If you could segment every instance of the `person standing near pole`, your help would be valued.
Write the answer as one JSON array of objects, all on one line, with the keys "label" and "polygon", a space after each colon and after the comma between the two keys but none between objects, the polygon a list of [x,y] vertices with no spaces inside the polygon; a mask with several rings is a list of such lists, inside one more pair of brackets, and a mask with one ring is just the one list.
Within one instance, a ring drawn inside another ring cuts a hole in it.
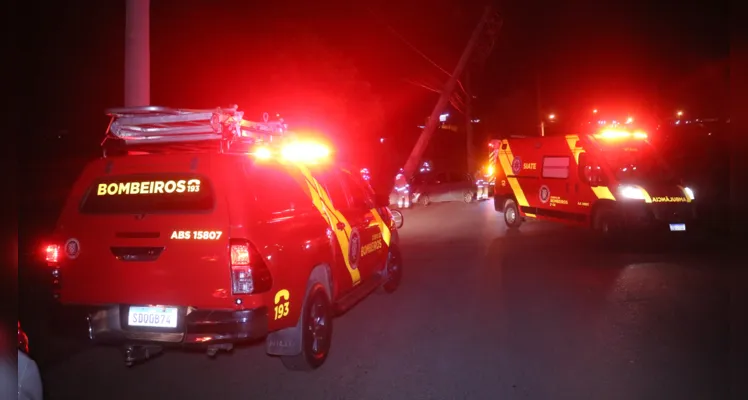
[{"label": "person standing near pole", "polygon": [[403,168],[400,168],[395,178],[395,183],[394,190],[397,200],[397,204],[398,208],[410,208],[411,203],[410,186],[405,177],[405,173]]},{"label": "person standing near pole", "polygon": [[473,178],[475,182],[476,188],[476,200],[480,201],[488,198],[488,183],[485,179],[482,169],[479,169],[473,174]]}]

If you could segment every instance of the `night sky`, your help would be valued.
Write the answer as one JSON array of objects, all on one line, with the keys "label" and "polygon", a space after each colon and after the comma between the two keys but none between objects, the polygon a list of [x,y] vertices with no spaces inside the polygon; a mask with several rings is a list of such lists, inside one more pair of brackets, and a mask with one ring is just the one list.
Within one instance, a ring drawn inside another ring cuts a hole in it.
[{"label": "night sky", "polygon": [[[327,132],[337,141],[360,143],[357,154],[402,165],[438,95],[417,85],[440,87],[448,76],[406,44],[406,40],[440,66],[451,72],[482,12],[483,3],[476,1],[438,0],[301,1],[151,0],[151,104],[185,108],[237,105],[258,119],[264,111],[282,113],[292,127],[307,126]],[[577,120],[594,109],[666,119],[683,109],[689,117],[727,116],[729,39],[728,6],[725,0],[662,1],[508,0],[496,3],[504,22],[488,60],[471,66],[475,102],[476,146],[482,146],[489,137],[506,134],[536,134],[540,115],[557,114],[559,123]],[[8,62],[19,68],[15,82],[21,88],[19,128],[19,157],[20,242],[6,254],[36,254],[34,238],[49,231],[72,184],[85,162],[101,155],[99,146],[108,124],[104,109],[123,105],[125,0],[25,1],[23,30],[11,25],[10,40],[18,38],[19,62]],[[430,148],[456,153],[454,146],[464,146],[464,136],[444,141],[449,133],[440,131]],[[379,146],[379,137],[387,137],[385,146]]]},{"label": "night sky", "polygon": [[[375,173],[390,185],[389,174],[403,164],[438,96],[410,82],[439,87],[448,76],[404,43],[404,39],[444,69],[452,71],[482,11],[482,3],[447,0],[336,2],[192,0],[151,0],[151,103],[176,107],[212,107],[238,104],[252,117],[267,112],[281,112],[293,128],[307,125],[325,131],[338,141],[361,144],[349,154],[391,163]],[[726,116],[729,44],[726,2],[675,2],[537,1],[501,1],[504,23],[489,59],[471,66],[477,123],[475,144],[480,151],[488,138],[504,134],[537,134],[539,97],[541,116],[554,111],[560,121],[571,121],[595,108],[640,116],[650,114],[666,119],[682,108],[692,117]],[[17,33],[23,61],[17,83],[22,89],[20,137],[38,139],[31,145],[19,145],[21,236],[33,236],[49,230],[72,183],[87,160],[101,155],[99,146],[108,122],[103,110],[123,104],[125,0],[61,2],[26,2],[30,23]],[[464,168],[465,135],[439,131],[428,150],[463,156],[457,163]]]},{"label": "night sky", "polygon": [[[151,29],[152,103],[181,107],[212,107],[237,103],[251,115],[277,111],[297,122],[343,135],[345,129],[360,131],[363,137],[413,135],[436,101],[437,95],[408,81],[439,87],[448,77],[410,48],[402,37],[450,73],[482,11],[482,3],[445,0],[342,2],[152,0]],[[542,113],[552,112],[569,118],[593,107],[629,112],[654,113],[665,119],[678,108],[700,116],[724,114],[729,45],[726,2],[615,2],[576,0],[555,2],[527,0],[501,2],[498,8],[505,21],[489,59],[472,67],[476,114],[485,122],[478,133],[487,136],[497,129],[532,131],[539,93]],[[39,3],[37,31],[33,36],[32,90],[46,117],[29,134],[53,138],[62,134],[78,148],[95,149],[107,124],[103,109],[123,104],[124,0]],[[364,93],[346,104],[347,111],[338,115],[335,101],[322,98],[324,92]],[[354,70],[359,81],[353,89],[334,80]]]}]

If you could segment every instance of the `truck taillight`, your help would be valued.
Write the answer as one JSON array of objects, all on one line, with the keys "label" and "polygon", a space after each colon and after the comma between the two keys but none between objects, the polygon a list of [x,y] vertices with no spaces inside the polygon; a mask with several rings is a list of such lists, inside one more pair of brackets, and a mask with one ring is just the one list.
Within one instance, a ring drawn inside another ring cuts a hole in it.
[{"label": "truck taillight", "polygon": [[232,243],[231,248],[231,264],[236,267],[243,266],[249,266],[250,262],[250,247],[248,242],[243,243]]},{"label": "truck taillight", "polygon": [[272,278],[269,270],[262,257],[248,241],[244,240],[233,239],[230,244],[231,280],[232,278],[232,294],[252,294],[261,293],[270,290],[272,286]]},{"label": "truck taillight", "polygon": [[48,266],[52,268],[52,290],[53,298],[58,299],[60,295],[60,278],[61,280],[60,266],[62,246],[55,244],[49,244],[44,247],[45,259]]},{"label": "truck taillight", "polygon": [[22,351],[28,355],[29,353],[29,347],[28,338],[25,332],[21,329],[20,322],[19,320],[18,325],[18,331],[17,329],[18,337],[18,341],[17,345],[18,349]]},{"label": "truck taillight", "polygon": [[49,266],[55,266],[59,263],[60,259],[60,246],[55,244],[51,244],[46,246],[45,251],[45,259]]}]

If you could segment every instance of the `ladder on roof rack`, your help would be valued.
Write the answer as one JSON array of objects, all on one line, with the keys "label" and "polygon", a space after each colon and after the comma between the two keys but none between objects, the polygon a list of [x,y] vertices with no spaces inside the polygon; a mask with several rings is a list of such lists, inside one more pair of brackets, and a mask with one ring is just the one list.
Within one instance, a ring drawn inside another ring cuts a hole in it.
[{"label": "ladder on roof rack", "polygon": [[106,147],[107,142],[113,140],[127,147],[132,146],[158,144],[190,144],[214,141],[220,142],[221,151],[228,149],[234,142],[272,142],[274,137],[283,137],[288,127],[281,121],[268,121],[269,117],[266,112],[263,116],[264,122],[256,122],[243,119],[243,111],[238,111],[237,106],[203,110],[183,109],[155,106],[144,106],[142,107],[114,108],[107,110],[107,115],[111,118],[102,147]]}]

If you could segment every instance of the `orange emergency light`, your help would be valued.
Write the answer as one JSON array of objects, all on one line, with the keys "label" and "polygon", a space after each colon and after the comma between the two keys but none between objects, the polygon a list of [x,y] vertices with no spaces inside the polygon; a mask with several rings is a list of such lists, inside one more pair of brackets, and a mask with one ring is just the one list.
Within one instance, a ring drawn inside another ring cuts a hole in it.
[{"label": "orange emergency light", "polygon": [[648,135],[642,131],[638,131],[632,132],[625,130],[609,128],[601,130],[599,133],[592,135],[598,139],[610,140],[621,139],[641,139],[639,140],[647,139]]},{"label": "orange emergency light", "polygon": [[263,145],[255,147],[249,154],[259,160],[268,160],[274,158],[280,159],[284,161],[310,164],[314,164],[328,160],[330,156],[331,152],[330,148],[322,143],[301,141],[298,142],[294,141],[285,144],[276,148]]}]

